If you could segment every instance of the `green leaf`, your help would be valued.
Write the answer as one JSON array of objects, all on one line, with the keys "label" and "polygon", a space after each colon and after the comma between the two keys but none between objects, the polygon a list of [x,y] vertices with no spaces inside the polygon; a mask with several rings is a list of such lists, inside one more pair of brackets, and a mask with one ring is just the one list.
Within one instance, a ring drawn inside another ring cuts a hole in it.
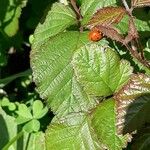
[{"label": "green leaf", "polygon": [[10,103],[8,98],[7,97],[3,97],[3,99],[1,101],[1,105],[2,107],[7,106],[9,106],[9,102]]},{"label": "green leaf", "polygon": [[121,150],[126,145],[127,141],[127,136],[125,136],[117,135],[116,122],[115,101],[112,99],[108,99],[108,100],[103,102],[97,107],[96,108],[91,115],[91,118],[92,126],[94,130],[97,135],[97,136],[101,143],[102,142],[105,147],[105,149],[116,150]]},{"label": "green leaf", "polygon": [[82,113],[77,113],[73,114],[70,114],[60,121],[62,122],[66,122],[62,124],[56,124],[58,123],[52,124],[50,125],[47,130],[46,133],[45,138],[46,136],[46,149],[51,150],[49,149],[56,150],[61,150],[65,149],[74,150],[102,150],[102,148],[93,130],[90,126],[90,120],[88,120],[86,115]]},{"label": "green leaf", "polygon": [[146,122],[150,122],[149,116],[150,110],[150,77],[146,75],[142,74],[137,74],[131,76],[130,81],[121,89],[116,93],[115,98],[117,102],[116,106],[117,112],[117,123],[118,133],[129,133],[136,130],[137,129],[141,128]]},{"label": "green leaf", "polygon": [[[137,29],[139,32],[150,31],[149,21],[144,21],[139,19],[135,19],[135,24],[137,28]],[[150,35],[150,34],[149,33],[149,35]]]},{"label": "green leaf", "polygon": [[82,24],[83,25],[87,24],[87,23],[90,19],[92,16],[96,11],[97,10],[104,7],[112,5],[116,5],[116,0],[109,0],[105,1],[99,0],[83,0],[81,6],[81,13],[83,17]]},{"label": "green leaf", "polygon": [[75,54],[72,63],[73,64],[75,73],[79,82],[84,86],[84,90],[89,94],[91,94],[95,96],[107,96],[112,94],[116,91],[124,84],[127,82],[132,72],[132,68],[128,62],[124,60],[120,60],[117,54],[113,50],[108,47],[107,48],[93,44],[91,45],[87,45],[83,47],[78,51]]},{"label": "green leaf", "polygon": [[51,124],[48,128],[46,132],[46,147],[47,149],[60,150],[64,149],[85,150],[97,150],[110,149],[115,150],[113,149],[119,150],[126,145],[127,141],[127,136],[125,135],[126,136],[117,135],[116,129],[115,114],[115,103],[113,99],[109,99],[108,101],[102,103],[97,107],[91,111],[87,114],[79,112],[80,113],[72,113],[62,118],[59,118],[57,122]]},{"label": "green leaf", "polygon": [[18,116],[16,119],[16,123],[18,124],[22,124],[29,121],[30,120],[32,120],[30,118],[22,117],[23,116]]},{"label": "green leaf", "polygon": [[132,149],[137,150],[148,150],[150,146],[150,133],[146,133],[141,136],[136,140],[134,142],[132,146]]},{"label": "green leaf", "polygon": [[91,98],[89,98],[83,90],[82,88],[76,80],[73,74],[72,64],[71,63],[74,52],[83,45],[89,42],[87,36],[87,32],[85,32],[81,33],[73,31],[75,32],[66,32],[59,35],[51,39],[39,49],[32,49],[31,56],[31,64],[33,71],[33,77],[35,82],[37,86],[37,89],[43,99],[47,99],[47,101],[49,105],[52,109],[54,113],[58,114],[59,112],[62,116],[64,115],[74,111],[78,112],[79,111],[85,110],[87,111],[88,109],[94,107],[97,102]]},{"label": "green leaf", "polygon": [[33,109],[33,116],[35,119],[39,119],[43,117],[48,111],[48,108],[47,107],[43,108],[43,104],[40,100],[36,100],[35,102],[34,100],[32,111]]},{"label": "green leaf", "polygon": [[10,111],[14,111],[16,109],[16,105],[12,102],[11,102],[8,107],[8,108]]},{"label": "green leaf", "polygon": [[38,120],[34,119],[25,124],[23,128],[26,132],[30,133],[33,132],[37,132],[40,128],[40,122]]},{"label": "green leaf", "polygon": [[14,0],[8,0],[6,1],[0,0],[0,26],[8,36],[12,36],[15,35],[19,27],[19,18],[21,14],[22,6],[23,8],[26,4],[26,0],[17,1],[17,2]]},{"label": "green leaf", "polygon": [[24,149],[27,150],[46,150],[45,145],[45,134],[42,132],[38,132],[34,133],[26,133],[24,136],[24,141],[23,145],[21,141],[19,144],[21,144],[17,147],[21,148],[21,146],[24,146]]},{"label": "green leaf", "polygon": [[38,26],[35,31],[34,36],[34,46],[38,46],[38,47],[51,37],[61,32],[62,32],[68,27],[74,24],[76,24],[76,16],[72,9],[68,6],[65,5],[61,3],[54,3],[51,10],[49,12],[46,18],[46,19],[43,24],[41,22]]},{"label": "green leaf", "polygon": [[31,75],[31,70],[29,69],[27,70],[16,74],[3,79],[0,79],[0,88],[2,88],[17,78]]},{"label": "green leaf", "polygon": [[24,104],[20,104],[18,107],[18,111],[15,112],[19,115],[18,116],[16,119],[17,123],[20,124],[24,123],[32,119],[32,115],[29,108]]},{"label": "green leaf", "polygon": [[[135,20],[135,25],[139,33],[140,32],[150,31],[149,21],[146,20],[146,21],[138,19],[138,18],[133,19]],[[129,27],[128,23],[129,21],[129,17],[126,15],[121,21],[120,23],[115,26],[122,32],[120,33],[126,34],[128,30],[128,25]],[[149,34],[147,35],[145,34],[144,36],[148,36],[149,38]]]},{"label": "green leaf", "polygon": [[141,129],[136,131],[136,135],[132,136],[135,138],[132,140],[131,146],[130,144],[131,149],[136,150],[145,150],[149,149],[150,145],[150,129],[148,124],[147,124],[145,125],[141,128]]},{"label": "green leaf", "polygon": [[14,111],[16,108],[16,107],[15,103],[8,101],[10,100],[6,97],[3,97],[1,101],[0,102],[0,106],[3,107],[8,107],[9,112],[10,111]]},{"label": "green leaf", "polygon": [[[62,34],[61,34],[56,37],[51,39],[44,45],[39,49],[32,49],[31,58],[31,64],[33,71],[33,77],[38,87],[38,90],[40,94],[43,99],[48,97],[48,95],[55,95],[58,90],[59,93],[61,89],[67,84],[69,84],[70,79],[71,79],[73,74],[70,63],[70,59],[72,58],[74,51],[78,48],[76,48],[78,43],[79,33],[77,32],[67,32]],[[72,38],[69,37],[71,36]],[[71,44],[66,44],[69,43]]]},{"label": "green leaf", "polygon": [[[33,133],[29,133],[24,132],[23,139],[21,138],[14,142],[9,148],[9,150],[17,150],[19,146],[19,149],[28,150],[45,150],[45,140],[44,136],[45,134],[41,132]],[[1,149],[10,141],[16,136],[18,135],[19,130],[20,130],[15,121],[15,118],[12,117],[8,115],[0,108],[0,149]]]},{"label": "green leaf", "polygon": [[133,58],[133,60],[137,66],[138,66],[141,71],[142,69],[142,72],[145,71],[145,74],[150,75],[150,69],[144,65],[142,65],[144,64],[138,61],[136,60],[138,59]]}]

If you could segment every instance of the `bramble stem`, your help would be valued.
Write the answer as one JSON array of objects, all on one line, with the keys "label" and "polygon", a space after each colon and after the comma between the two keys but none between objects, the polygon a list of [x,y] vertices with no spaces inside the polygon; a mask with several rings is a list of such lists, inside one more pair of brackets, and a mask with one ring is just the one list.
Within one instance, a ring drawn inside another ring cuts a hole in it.
[{"label": "bramble stem", "polygon": [[129,13],[130,9],[126,1],[127,0],[122,0],[122,2],[124,6]]},{"label": "bramble stem", "polygon": [[126,44],[126,46],[125,44],[126,48],[130,51],[130,53],[132,56],[134,58],[145,66],[145,67],[150,68],[150,63],[144,59],[141,58],[143,57],[140,57],[139,53],[135,50],[129,47],[130,46]]},{"label": "bramble stem", "polygon": [[[137,47],[141,49],[141,47],[137,38],[136,36],[131,42],[130,40],[131,44],[131,48],[128,44],[125,44],[126,47],[130,52],[132,56],[133,57],[145,66],[145,67],[150,68],[150,63],[144,58],[144,54],[142,49],[140,55],[137,50]],[[132,5],[130,9],[129,7],[126,0],[122,0],[122,2],[128,14],[130,21],[132,24],[132,28],[134,29],[131,29],[138,33],[136,28],[134,24],[134,16],[132,14],[132,10],[133,10]],[[136,42],[137,46],[136,49],[134,49],[135,45],[134,46],[133,42]],[[128,32],[130,32],[129,30]]]},{"label": "bramble stem", "polygon": [[76,4],[76,0],[70,0],[70,2],[76,14],[78,22],[78,24],[80,27],[80,32],[83,32],[83,27],[81,25],[80,21],[82,20],[82,16],[80,12],[80,10],[77,6]]},{"label": "bramble stem", "polygon": [[74,9],[77,16],[77,19],[81,20],[80,19],[82,18],[80,12],[80,11],[76,4],[76,0],[70,0],[71,4]]}]

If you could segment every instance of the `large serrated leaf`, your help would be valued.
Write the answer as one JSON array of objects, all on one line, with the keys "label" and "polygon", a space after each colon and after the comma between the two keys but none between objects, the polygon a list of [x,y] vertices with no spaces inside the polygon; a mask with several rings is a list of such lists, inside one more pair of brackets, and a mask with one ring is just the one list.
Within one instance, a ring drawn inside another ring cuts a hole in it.
[{"label": "large serrated leaf", "polygon": [[49,150],[62,150],[66,149],[71,150],[102,150],[102,149],[96,136],[93,130],[90,126],[90,121],[85,114],[81,113],[70,114],[63,119],[60,121],[63,123],[59,123],[51,124],[48,128],[46,132],[46,148]]},{"label": "large serrated leaf", "polygon": [[87,25],[88,25],[89,28],[92,28],[98,25],[110,26],[111,24],[115,23],[119,23],[121,19],[122,19],[126,12],[124,8],[122,7],[105,7],[103,8],[98,10],[93,16],[90,20]]},{"label": "large serrated leaf", "polygon": [[19,18],[21,14],[22,7],[24,7],[27,1],[28,0],[21,0],[16,2],[16,0],[0,0],[0,27],[7,35],[11,37],[11,36],[15,35],[19,27]]},{"label": "large serrated leaf", "polygon": [[54,3],[51,10],[49,12],[46,18],[46,19],[43,24],[40,23],[36,29],[34,35],[35,39],[34,40],[34,46],[38,46],[38,47],[42,44],[48,39],[53,36],[63,31],[68,27],[76,23],[76,16],[72,9],[68,6],[65,5],[61,3]]},{"label": "large serrated leaf", "polygon": [[21,143],[24,147],[24,149],[22,148],[24,150],[46,150],[45,141],[45,133],[41,132],[38,132],[34,133],[25,133],[24,136],[24,143],[23,145],[21,141],[18,145],[20,146],[18,146],[21,150]]},{"label": "large serrated leaf", "polygon": [[135,7],[141,7],[150,6],[150,0],[132,0],[131,3],[132,1],[132,6]]},{"label": "large serrated leaf", "polygon": [[119,150],[123,147],[125,147],[127,140],[127,136],[125,136],[117,135],[115,125],[115,103],[113,99],[109,99],[108,101],[104,102],[94,109],[88,114],[82,113],[72,113],[62,118],[59,118],[57,122],[51,124],[48,128],[46,132],[46,145],[47,149],[60,150],[64,149],[75,150],[102,150],[106,149],[115,150],[113,149]]},{"label": "large serrated leaf", "polygon": [[116,92],[115,98],[117,102],[116,108],[117,110],[117,125],[118,133],[124,133],[131,132],[135,130],[140,128],[141,126],[147,122],[150,122],[149,116],[150,110],[150,77],[146,75],[142,74],[137,74],[139,75],[134,75],[131,77],[129,82],[117,93]]},{"label": "large serrated leaf", "polygon": [[128,62],[124,60],[120,60],[117,54],[112,49],[103,47],[93,44],[91,45],[87,45],[83,47],[78,51],[75,54],[72,62],[78,81],[84,86],[84,90],[89,94],[91,94],[95,96],[107,96],[112,94],[124,84],[128,80],[130,75],[132,72],[132,68]]},{"label": "large serrated leaf", "polygon": [[97,135],[97,136],[100,141],[106,148],[106,149],[113,150],[121,150],[123,146],[124,148],[127,142],[127,136],[125,136],[117,135],[116,122],[115,102],[113,99],[107,99],[109,100],[105,101],[102,103],[93,111],[91,121],[92,122],[92,126],[94,130]]},{"label": "large serrated leaf", "polygon": [[89,42],[87,37],[87,33],[85,32],[84,31],[81,35],[79,32],[67,32],[59,35],[51,39],[44,45],[39,49],[33,49],[31,55],[31,65],[33,70],[33,74],[34,80],[35,81],[37,85],[37,89],[40,94],[42,98],[47,99],[49,105],[52,109],[57,115],[60,111],[60,115],[63,115],[68,113],[69,112],[75,111],[88,110],[89,106],[91,109],[91,106],[95,105],[96,101],[88,97],[74,77],[71,63],[74,52],[81,46]]}]

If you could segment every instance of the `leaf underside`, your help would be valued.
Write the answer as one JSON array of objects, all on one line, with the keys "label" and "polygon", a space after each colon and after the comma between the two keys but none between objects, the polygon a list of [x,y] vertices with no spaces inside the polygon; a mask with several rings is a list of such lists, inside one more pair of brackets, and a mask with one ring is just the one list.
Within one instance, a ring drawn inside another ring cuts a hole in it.
[{"label": "leaf underside", "polygon": [[138,74],[136,75],[132,75],[132,76],[129,82],[117,93],[116,94],[114,98],[116,99],[117,118],[117,125],[118,133],[129,133],[134,131],[134,130],[138,129],[144,124],[147,122],[150,122],[149,116],[148,115],[150,112],[150,80],[149,76],[142,74]]},{"label": "leaf underside", "polygon": [[132,6],[135,7],[141,7],[150,6],[150,0],[132,0]]}]

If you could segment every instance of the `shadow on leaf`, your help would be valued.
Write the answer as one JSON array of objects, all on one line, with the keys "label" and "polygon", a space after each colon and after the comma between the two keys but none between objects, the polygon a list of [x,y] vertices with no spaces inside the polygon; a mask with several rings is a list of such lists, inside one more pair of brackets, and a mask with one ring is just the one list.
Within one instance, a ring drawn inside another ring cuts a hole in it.
[{"label": "shadow on leaf", "polygon": [[9,136],[6,124],[4,119],[2,115],[0,113],[0,149],[1,149],[7,144],[9,140]]},{"label": "shadow on leaf", "polygon": [[144,94],[140,96],[135,99],[134,100],[131,104],[130,103],[126,111],[124,126],[123,130],[123,134],[130,133],[134,131],[139,129],[147,123],[150,123],[150,116],[149,118],[150,110],[150,94]]}]

